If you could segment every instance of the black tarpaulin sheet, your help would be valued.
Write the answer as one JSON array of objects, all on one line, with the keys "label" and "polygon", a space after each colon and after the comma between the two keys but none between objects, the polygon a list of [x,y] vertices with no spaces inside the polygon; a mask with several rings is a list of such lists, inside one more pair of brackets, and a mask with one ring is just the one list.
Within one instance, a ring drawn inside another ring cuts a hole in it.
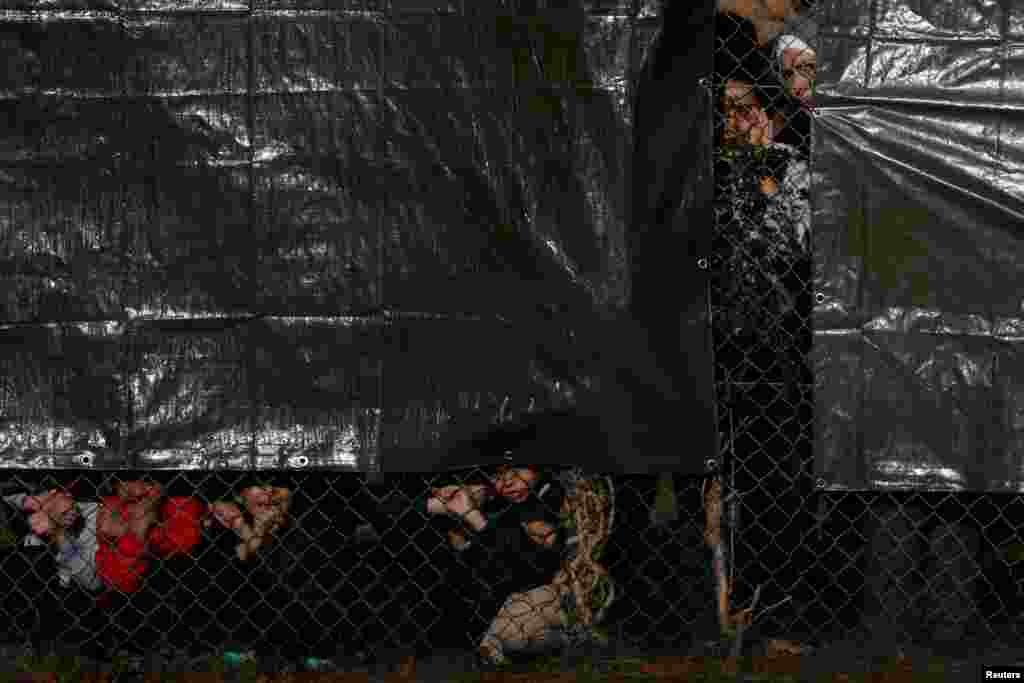
[{"label": "black tarpaulin sheet", "polygon": [[818,104],[813,161],[816,283],[815,341],[817,470],[822,486],[840,489],[920,489],[1021,491],[1024,460],[1024,86],[1024,6],[1017,2],[895,0],[873,3],[828,2],[820,19]]},{"label": "black tarpaulin sheet", "polygon": [[[451,434],[469,434],[492,423],[563,409],[597,417],[610,438],[614,461],[630,472],[700,471],[713,452],[714,420],[695,418],[684,448],[634,448],[635,425],[695,415],[693,386],[672,386],[645,330],[630,319],[626,245],[630,135],[629,88],[658,21],[653,8],[637,3],[430,3],[255,0],[251,3],[61,0],[6,2],[0,15],[0,119],[5,131],[0,154],[0,459],[13,466],[270,467],[297,465],[391,471],[431,469]],[[648,396],[639,415],[632,399]]]}]

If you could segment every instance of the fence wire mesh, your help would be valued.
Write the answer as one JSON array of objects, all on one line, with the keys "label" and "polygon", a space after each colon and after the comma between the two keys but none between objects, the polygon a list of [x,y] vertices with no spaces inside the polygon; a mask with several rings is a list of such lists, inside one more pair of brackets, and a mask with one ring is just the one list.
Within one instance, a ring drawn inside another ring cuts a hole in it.
[{"label": "fence wire mesh", "polygon": [[[754,23],[720,14],[715,73],[708,90],[716,105],[715,228],[710,288],[722,446],[713,474],[723,483],[724,518],[713,525],[706,514],[705,480],[583,475],[572,469],[542,474],[561,493],[512,524],[501,524],[500,488],[516,489],[494,471],[476,469],[435,476],[393,475],[385,479],[328,471],[23,471],[8,477],[0,569],[10,587],[3,609],[7,640],[71,644],[83,648],[201,653],[226,647],[278,654],[344,656],[385,647],[478,647],[491,656],[536,645],[614,638],[651,647],[679,645],[720,631],[717,572],[727,575],[726,618],[750,602],[760,586],[765,610],[753,623],[768,633],[798,633],[817,640],[864,625],[876,634],[898,628],[898,637],[955,637],[1015,620],[1021,592],[1015,556],[1020,500],[981,494],[827,492],[813,476],[812,276],[810,206],[811,92],[816,74],[814,51],[797,30],[760,45]],[[488,525],[479,534],[457,508],[459,496],[445,486],[466,486],[462,503],[485,511]],[[513,479],[533,476],[513,469]]]},{"label": "fence wire mesh", "polygon": [[725,537],[733,566],[721,569],[731,573],[727,611],[742,617],[739,606],[751,604],[758,586],[762,589],[759,605],[780,605],[762,616],[753,615],[759,628],[808,637],[824,624],[806,624],[797,592],[813,560],[797,551],[806,541],[813,490],[813,378],[809,364],[812,336],[812,278],[810,185],[812,100],[817,58],[804,24],[798,22],[767,32],[764,17],[720,13],[716,19],[715,66],[709,89],[715,109],[714,200],[715,229],[711,273],[711,310],[722,449],[719,459],[727,494]]},{"label": "fence wire mesh", "polygon": [[[368,482],[364,475],[319,471],[204,472],[170,471],[61,471],[12,473],[5,486],[6,515],[1,569],[11,588],[5,607],[6,641],[46,648],[55,643],[84,652],[167,652],[192,657],[227,649],[290,659],[312,656],[342,659],[396,648],[426,651],[497,646],[501,653],[605,641],[611,636],[634,642],[673,641],[690,632],[711,606],[701,534],[703,528],[699,482],[658,494],[655,478],[585,475],[574,469],[542,472],[539,506],[515,505],[519,477],[534,479],[530,471],[472,469],[434,477],[399,475]],[[444,500],[460,487],[473,494],[473,507],[486,511],[488,525],[481,533]],[[675,497],[677,504],[660,510],[675,522],[652,513],[657,495]]]},{"label": "fence wire mesh", "polygon": [[1003,494],[916,490],[894,491],[834,491],[815,474],[812,327],[814,273],[811,246],[811,129],[816,116],[811,97],[817,75],[815,11],[810,9],[765,43],[759,21],[720,13],[716,30],[715,75],[709,86],[715,103],[715,235],[711,295],[722,452],[720,472],[731,495],[726,511],[734,576],[732,607],[749,604],[760,586],[762,605],[783,603],[756,624],[763,632],[799,634],[818,642],[861,633],[884,642],[986,642],[995,637],[1016,639],[1020,594],[1018,571],[1020,500]]}]

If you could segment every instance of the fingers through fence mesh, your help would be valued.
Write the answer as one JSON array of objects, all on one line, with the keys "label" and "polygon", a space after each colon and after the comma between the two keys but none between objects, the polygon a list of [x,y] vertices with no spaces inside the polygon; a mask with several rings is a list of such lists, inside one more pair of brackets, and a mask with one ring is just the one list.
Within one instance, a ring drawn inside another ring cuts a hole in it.
[{"label": "fingers through fence mesh", "polygon": [[609,477],[572,468],[515,467],[461,470],[436,477],[404,475],[371,484],[362,475],[333,472],[130,471],[28,472],[11,475],[0,538],[0,570],[11,587],[3,607],[6,640],[100,645],[106,649],[152,650],[158,644],[195,653],[232,650],[331,656],[384,647],[473,647],[494,660],[531,648],[607,642],[611,634],[652,647],[718,634],[723,623],[747,607],[760,586],[765,609],[747,616],[769,631],[814,633],[864,623],[873,634],[927,630],[955,639],[995,613],[1012,620],[1019,606],[1020,565],[1019,501],[948,494],[823,494],[813,478],[811,372],[812,242],[810,189],[817,53],[792,3],[780,3],[782,17],[717,15],[714,70],[704,86],[713,106],[714,178],[710,300],[722,451],[708,456],[717,463],[714,515],[705,515],[705,480],[649,477]]}]

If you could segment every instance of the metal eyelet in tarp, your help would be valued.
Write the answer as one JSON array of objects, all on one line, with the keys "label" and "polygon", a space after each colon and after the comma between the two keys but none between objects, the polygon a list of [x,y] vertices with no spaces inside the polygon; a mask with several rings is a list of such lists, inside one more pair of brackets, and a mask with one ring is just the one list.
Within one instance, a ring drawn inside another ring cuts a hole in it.
[{"label": "metal eyelet in tarp", "polygon": [[948,2],[934,1],[836,5],[836,13],[822,15],[812,189],[814,199],[816,475],[822,487],[843,490],[915,490],[1019,492],[1021,485],[1021,457],[1024,453],[1024,317],[1024,189],[1020,173],[1024,76],[1017,46],[1021,30],[1019,5],[967,3],[951,14]]},{"label": "metal eyelet in tarp", "polygon": [[[426,454],[445,447],[465,425],[527,422],[536,415],[569,413],[600,420],[611,459],[623,470],[699,472],[714,448],[708,349],[701,338],[703,285],[683,217],[630,207],[631,173],[660,173],[631,152],[633,86],[651,111],[666,92],[688,92],[673,124],[698,130],[697,62],[680,64],[668,89],[635,79],[658,18],[648,5],[526,2],[417,3],[217,2],[21,1],[6,4],[0,19],[5,74],[0,89],[0,117],[6,133],[0,151],[0,458],[18,467],[285,467],[293,465],[373,471],[430,470],[442,461]],[[710,60],[709,0],[693,19],[689,59]],[[667,140],[640,130],[639,148],[660,148]],[[566,451],[567,464],[587,465],[580,452]],[[685,438],[668,428],[686,422]],[[630,297],[630,267],[639,271]]]}]

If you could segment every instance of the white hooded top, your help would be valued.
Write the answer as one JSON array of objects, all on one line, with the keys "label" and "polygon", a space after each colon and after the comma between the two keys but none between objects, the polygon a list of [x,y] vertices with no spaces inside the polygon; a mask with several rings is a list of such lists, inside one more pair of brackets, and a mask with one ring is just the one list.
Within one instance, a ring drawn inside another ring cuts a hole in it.
[{"label": "white hooded top", "polygon": [[[99,590],[103,585],[97,573],[95,558],[98,548],[98,541],[96,533],[97,515],[99,504],[95,502],[76,503],[84,519],[84,523],[80,532],[76,538],[69,538],[56,548],[56,559],[59,580],[64,587],[69,586],[72,580],[86,590]],[[3,497],[6,502],[22,511],[26,494],[21,493]],[[45,541],[32,534],[28,534],[24,540],[24,545],[44,545]]]}]

